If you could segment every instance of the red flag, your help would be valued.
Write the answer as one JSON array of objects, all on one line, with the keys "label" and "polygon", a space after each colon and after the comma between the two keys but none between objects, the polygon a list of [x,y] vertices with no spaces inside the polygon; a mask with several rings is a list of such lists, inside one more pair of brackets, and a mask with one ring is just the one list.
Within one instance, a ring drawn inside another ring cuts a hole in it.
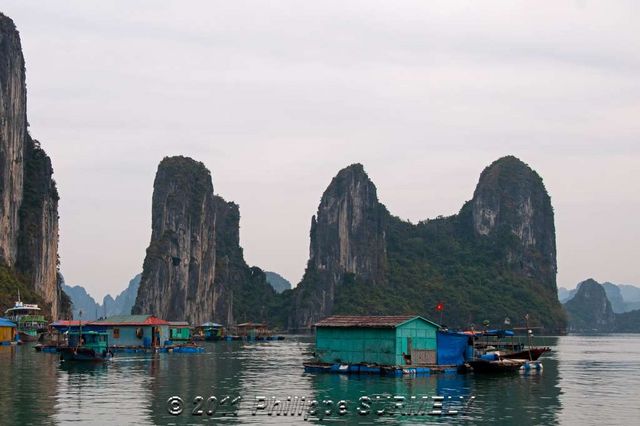
[{"label": "red flag", "polygon": [[442,302],[438,302],[438,304],[436,306],[436,311],[440,312],[444,310],[444,304]]}]

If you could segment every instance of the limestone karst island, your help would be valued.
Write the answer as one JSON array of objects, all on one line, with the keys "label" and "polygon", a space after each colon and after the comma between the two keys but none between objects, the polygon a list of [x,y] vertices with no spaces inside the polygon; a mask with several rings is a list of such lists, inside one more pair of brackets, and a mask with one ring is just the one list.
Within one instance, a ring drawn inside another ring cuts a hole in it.
[{"label": "limestone karst island", "polygon": [[[26,4],[11,2],[0,11],[0,404],[2,424],[186,424],[216,422],[281,424],[461,422],[467,424],[635,424],[639,412],[630,397],[640,391],[640,376],[632,373],[640,361],[640,289],[634,267],[638,233],[624,222],[638,202],[636,126],[625,106],[637,107],[637,83],[617,68],[637,69],[640,50],[622,48],[628,34],[639,34],[623,4],[581,5],[538,6],[402,4],[303,5],[284,0],[271,5],[211,4]],[[621,128],[604,144],[597,135]],[[561,24],[571,21],[585,42]],[[593,35],[591,22],[607,34]],[[539,31],[549,43],[527,34]]]}]

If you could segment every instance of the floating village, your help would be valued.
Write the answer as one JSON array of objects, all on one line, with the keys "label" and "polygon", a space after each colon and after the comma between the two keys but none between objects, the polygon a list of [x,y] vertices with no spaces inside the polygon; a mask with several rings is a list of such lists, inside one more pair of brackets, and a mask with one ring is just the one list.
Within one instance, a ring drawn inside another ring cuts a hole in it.
[{"label": "floating village", "polygon": [[[307,373],[370,374],[388,376],[421,375],[470,372],[484,374],[542,371],[541,355],[549,351],[549,347],[535,347],[531,345],[532,330],[526,328],[524,339],[516,336],[513,330],[493,329],[453,331],[421,316],[413,315],[383,316],[354,316],[334,315],[315,323],[315,349],[310,359],[301,366]],[[58,354],[61,362],[103,363],[109,361],[119,353],[200,353],[206,350],[198,341],[236,341],[255,342],[284,340],[286,336],[272,332],[266,324],[250,322],[230,326],[209,322],[194,326],[184,321],[169,321],[150,315],[119,315],[91,321],[73,320],[58,320],[48,324],[37,305],[18,302],[5,312],[5,318],[0,318],[0,345],[33,344],[34,351]]]}]

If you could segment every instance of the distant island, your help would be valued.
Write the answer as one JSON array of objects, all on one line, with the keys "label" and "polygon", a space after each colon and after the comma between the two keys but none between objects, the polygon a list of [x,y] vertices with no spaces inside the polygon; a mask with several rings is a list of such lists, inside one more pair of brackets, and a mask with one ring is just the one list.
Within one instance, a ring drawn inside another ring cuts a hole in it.
[{"label": "distant island", "polygon": [[[63,290],[68,294],[71,299],[73,307],[72,311],[74,319],[92,320],[104,317],[108,317],[116,315],[129,315],[136,297],[141,277],[140,273],[130,280],[128,286],[119,294],[114,298],[108,294],[104,297],[101,304],[96,302],[87,292],[84,287],[77,285],[75,286],[63,285]],[[83,311],[80,317],[80,311]]]},{"label": "distant island", "polygon": [[578,332],[640,332],[640,309],[634,309],[640,301],[640,288],[630,285],[617,285],[610,283],[601,284],[591,278],[579,283],[575,290],[559,289],[559,297],[563,303],[568,317],[569,331]]},{"label": "distant island", "polygon": [[273,288],[277,293],[282,293],[283,291],[292,289],[291,283],[286,279],[277,273],[269,271],[265,271],[267,281]]}]

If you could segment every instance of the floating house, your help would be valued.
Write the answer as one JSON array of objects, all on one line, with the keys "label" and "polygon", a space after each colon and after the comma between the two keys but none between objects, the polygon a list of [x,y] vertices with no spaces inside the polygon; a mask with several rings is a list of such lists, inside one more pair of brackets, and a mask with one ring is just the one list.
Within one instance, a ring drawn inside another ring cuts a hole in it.
[{"label": "floating house", "polygon": [[50,328],[54,331],[49,334],[48,339],[50,344],[58,346],[68,344],[68,337],[69,333],[75,333],[79,332],[81,325],[84,329],[89,322],[88,321],[72,320],[58,320],[50,324]]},{"label": "floating house", "polygon": [[195,328],[195,336],[197,336],[199,340],[203,340],[214,341],[221,340],[225,337],[224,331],[224,327],[222,324],[210,322],[206,322]]},{"label": "floating house", "polygon": [[321,363],[338,364],[374,364],[388,366],[406,366],[433,365],[437,364],[437,357],[438,341],[437,336],[439,325],[420,316],[410,315],[406,316],[331,316],[315,324],[316,332],[316,357]]},{"label": "floating house", "polygon": [[16,339],[16,333],[17,325],[11,321],[4,318],[0,318],[0,345],[8,345]]},{"label": "floating house", "polygon": [[187,341],[191,340],[191,329],[188,322],[184,321],[169,321],[169,338],[172,342],[181,341]]},{"label": "floating house", "polygon": [[170,337],[169,331],[170,323],[151,315],[120,315],[90,322],[85,326],[96,332],[107,331],[109,334],[109,342],[110,346],[121,347],[154,347],[165,346]]},{"label": "floating house", "polygon": [[253,340],[266,337],[270,335],[267,324],[262,323],[258,323],[248,322],[246,323],[238,324],[236,328],[238,337],[245,338],[249,340]]}]

